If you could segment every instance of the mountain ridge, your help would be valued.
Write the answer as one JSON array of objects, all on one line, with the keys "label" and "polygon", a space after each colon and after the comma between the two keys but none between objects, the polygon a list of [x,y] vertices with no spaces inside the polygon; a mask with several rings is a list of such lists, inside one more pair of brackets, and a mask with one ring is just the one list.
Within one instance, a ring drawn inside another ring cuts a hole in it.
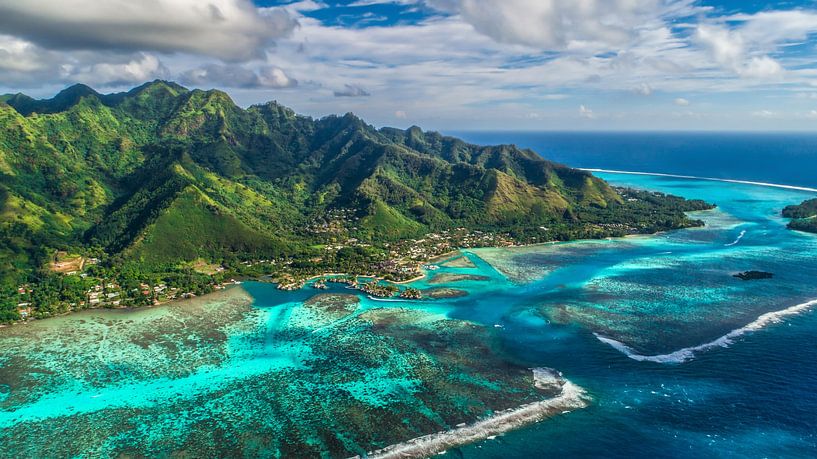
[{"label": "mountain ridge", "polygon": [[[37,100],[20,94],[0,96],[0,216],[0,228],[9,240],[0,255],[14,267],[0,274],[6,289],[37,277],[52,250],[102,254],[102,258],[143,271],[166,270],[197,259],[223,264],[225,259],[335,259],[337,255],[314,247],[360,240],[382,255],[387,244],[453,228],[513,234],[522,242],[546,238],[600,237],[694,225],[682,212],[705,206],[681,200],[641,200],[642,212],[608,184],[588,173],[546,160],[534,152],[510,145],[478,146],[414,126],[406,130],[373,127],[351,113],[312,119],[274,102],[241,108],[223,91],[185,88],[175,83],[157,80],[125,92],[105,95],[78,84],[49,99]],[[190,227],[186,221],[197,221],[200,227]],[[164,238],[175,246],[157,243]]]}]

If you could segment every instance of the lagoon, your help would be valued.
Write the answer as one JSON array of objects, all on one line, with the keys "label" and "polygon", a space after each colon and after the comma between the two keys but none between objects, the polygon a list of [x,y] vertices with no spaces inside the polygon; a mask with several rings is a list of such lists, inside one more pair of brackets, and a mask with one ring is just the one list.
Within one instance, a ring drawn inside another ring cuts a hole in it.
[{"label": "lagoon", "polygon": [[[251,283],[211,296],[135,312],[92,311],[0,329],[0,456],[100,456],[129,455],[211,457],[238,453],[248,456],[357,456],[416,438],[489,419],[492,414],[559,397],[558,390],[536,389],[533,368],[553,368],[583,391],[581,401],[496,437],[453,448],[447,453],[456,457],[528,457],[532,455],[705,457],[812,456],[817,453],[817,393],[817,352],[812,339],[817,320],[811,308],[817,295],[817,236],[787,231],[780,209],[816,195],[808,191],[673,177],[599,173],[612,184],[656,190],[717,203],[719,209],[700,213],[707,227],[654,235],[512,248],[462,251],[468,262],[442,263],[439,270],[409,285],[424,291],[448,289],[459,293],[422,301],[380,302],[335,285],[318,295],[310,289],[282,293],[269,284]],[[752,270],[774,273],[774,278],[745,282],[732,275]]]}]

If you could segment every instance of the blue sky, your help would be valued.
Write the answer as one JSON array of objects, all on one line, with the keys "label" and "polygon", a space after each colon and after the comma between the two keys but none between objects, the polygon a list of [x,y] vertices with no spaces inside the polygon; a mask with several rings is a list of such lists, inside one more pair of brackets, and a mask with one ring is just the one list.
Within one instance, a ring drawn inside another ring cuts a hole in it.
[{"label": "blue sky", "polygon": [[191,87],[226,89],[242,106],[275,99],[303,113],[315,116],[353,111],[375,125],[411,126],[442,130],[488,129],[501,130],[814,130],[817,120],[817,1],[693,0],[257,0],[102,0],[0,0],[0,92],[21,91],[43,98],[74,82],[86,83],[102,91],[118,91],[154,78],[172,79]]}]

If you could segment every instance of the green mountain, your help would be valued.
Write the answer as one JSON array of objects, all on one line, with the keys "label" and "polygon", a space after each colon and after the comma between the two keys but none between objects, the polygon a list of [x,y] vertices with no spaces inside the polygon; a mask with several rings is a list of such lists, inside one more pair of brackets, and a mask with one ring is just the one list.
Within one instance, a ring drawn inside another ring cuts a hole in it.
[{"label": "green mountain", "polygon": [[316,247],[353,238],[373,247],[454,228],[510,233],[524,240],[546,225],[552,238],[596,237],[690,226],[683,211],[706,207],[701,203],[648,195],[624,199],[621,193],[591,174],[544,160],[532,151],[510,146],[478,146],[413,127],[407,130],[374,128],[352,114],[312,120],[274,102],[242,109],[222,91],[189,90],[172,82],[154,81],[124,93],[102,95],[84,85],[73,86],[44,101],[20,94],[0,96],[0,245],[1,283],[9,287],[33,280],[56,250],[97,255],[117,267],[138,264],[142,270],[161,269],[200,259],[208,261],[312,258],[326,254]]}]

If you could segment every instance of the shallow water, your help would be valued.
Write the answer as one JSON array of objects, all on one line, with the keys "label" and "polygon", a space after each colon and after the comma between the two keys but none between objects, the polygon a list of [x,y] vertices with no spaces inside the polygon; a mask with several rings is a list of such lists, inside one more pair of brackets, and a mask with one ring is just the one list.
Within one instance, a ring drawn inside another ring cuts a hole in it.
[{"label": "shallow water", "polygon": [[[531,367],[553,367],[592,394],[590,407],[448,453],[460,457],[523,457],[564,454],[574,457],[809,457],[817,454],[817,344],[817,315],[807,307],[789,309],[817,299],[817,237],[788,231],[779,215],[782,207],[815,196],[807,192],[748,185],[661,177],[599,174],[608,181],[717,202],[718,210],[699,213],[707,227],[642,237],[463,252],[474,265],[454,263],[411,285],[424,290],[449,288],[468,295],[415,302],[386,302],[348,295],[354,291],[332,286],[333,301],[313,298],[315,291],[279,292],[270,284],[251,283],[225,293],[171,306],[134,312],[94,311],[0,330],[0,456],[110,456],[118,454],[221,456],[238,452],[247,456],[340,456],[358,454],[483,418],[488,414],[546,398],[532,386]],[[731,276],[748,269],[774,272],[774,279],[746,282]]]},{"label": "shallow water", "polygon": [[[460,457],[519,457],[559,455],[570,457],[813,457],[817,452],[817,346],[813,337],[817,327],[817,315],[811,308],[788,309],[817,299],[817,237],[788,231],[778,213],[785,206],[814,196],[809,193],[756,186],[653,177],[598,174],[609,181],[718,202],[719,210],[702,215],[708,227],[642,238],[576,243],[502,251],[493,249],[476,251],[513,275],[525,298],[507,308],[502,318],[508,352],[532,362],[547,362],[592,392],[596,404],[553,422],[544,423],[457,451]],[[733,273],[752,269],[776,273],[773,280],[746,282],[731,278]],[[600,340],[596,335],[626,344],[634,357],[668,354],[657,361],[639,361]],[[535,324],[526,319],[537,312],[548,318],[550,324]],[[545,277],[526,276],[527,271],[538,273],[544,266],[549,273]],[[722,338],[733,330],[745,332],[727,340]]]}]

